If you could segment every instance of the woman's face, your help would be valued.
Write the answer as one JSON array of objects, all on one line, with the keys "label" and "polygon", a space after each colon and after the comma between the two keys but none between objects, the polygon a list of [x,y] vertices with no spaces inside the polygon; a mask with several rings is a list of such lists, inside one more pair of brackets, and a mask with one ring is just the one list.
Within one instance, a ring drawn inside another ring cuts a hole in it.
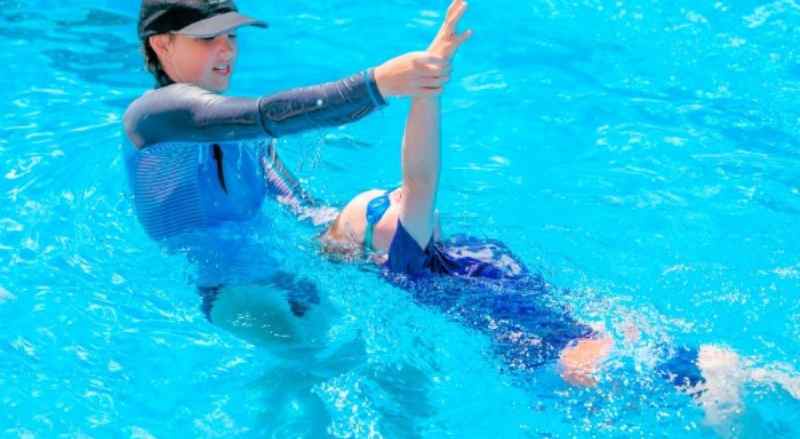
[{"label": "woman's face", "polygon": [[220,93],[228,89],[237,55],[236,35],[231,33],[209,38],[194,38],[178,34],[170,35],[157,35],[151,38],[151,45],[158,55],[165,71],[173,81],[180,83],[191,83],[207,90]]}]

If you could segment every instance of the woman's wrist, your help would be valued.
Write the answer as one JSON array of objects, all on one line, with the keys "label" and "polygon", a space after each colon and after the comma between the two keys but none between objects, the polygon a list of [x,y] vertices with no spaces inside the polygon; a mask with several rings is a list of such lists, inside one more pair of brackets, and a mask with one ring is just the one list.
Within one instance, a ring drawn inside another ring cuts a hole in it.
[{"label": "woman's wrist", "polygon": [[365,73],[365,77],[367,90],[372,100],[376,107],[380,107],[384,106],[388,104],[386,97],[382,92],[378,85],[378,83],[376,79],[375,68],[369,68]]},{"label": "woman's wrist", "polygon": [[375,83],[382,97],[385,99],[395,96],[395,94],[390,87],[390,83],[389,76],[386,71],[386,66],[384,64],[373,68],[373,74]]}]

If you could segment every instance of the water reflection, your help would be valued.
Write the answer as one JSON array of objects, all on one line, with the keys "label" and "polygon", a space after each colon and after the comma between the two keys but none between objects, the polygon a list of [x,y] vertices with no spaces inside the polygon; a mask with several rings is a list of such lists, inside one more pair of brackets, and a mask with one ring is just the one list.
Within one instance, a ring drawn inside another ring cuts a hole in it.
[{"label": "water reflection", "polygon": [[[114,12],[91,8],[83,11],[83,15],[77,18],[60,18],[36,12],[16,11],[19,7],[6,8],[4,4],[2,9],[10,11],[0,14],[0,21],[6,21],[0,28],[0,40],[14,41],[18,45],[23,42],[27,48],[39,48],[38,52],[46,57],[51,71],[62,72],[73,75],[85,83],[120,88],[140,89],[146,77],[138,43],[135,36],[135,18]],[[104,102],[115,108],[123,108],[130,99],[121,99],[117,96]]]},{"label": "water reflection", "polygon": [[74,20],[55,20],[54,23],[60,27],[68,27],[72,28],[81,26],[85,27],[94,26],[102,27],[115,26],[128,26],[134,24],[135,22],[133,18],[112,12],[96,9],[89,9],[84,19]]}]

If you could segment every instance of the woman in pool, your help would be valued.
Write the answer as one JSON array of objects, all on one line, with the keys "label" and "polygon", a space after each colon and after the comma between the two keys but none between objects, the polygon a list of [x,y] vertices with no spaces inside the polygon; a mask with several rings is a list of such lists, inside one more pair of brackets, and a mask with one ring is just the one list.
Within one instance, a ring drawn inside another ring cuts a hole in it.
[{"label": "woman in pool", "polygon": [[[418,96],[413,98],[401,149],[402,185],[394,190],[369,190],[354,197],[320,238],[324,252],[338,259],[371,261],[380,265],[387,278],[408,290],[417,302],[440,309],[453,318],[491,336],[495,348],[513,368],[528,370],[550,361],[558,361],[562,377],[571,384],[586,386],[596,384],[595,375],[612,349],[612,339],[601,330],[576,322],[552,295],[557,291],[531,272],[501,242],[458,236],[442,241],[435,207],[440,177],[441,150],[440,141],[440,100],[438,96]],[[741,405],[739,386],[747,380],[780,384],[796,398],[800,397],[800,380],[788,373],[778,373],[773,369],[751,367],[730,350],[712,345],[704,345],[699,348],[664,348],[666,360],[658,364],[656,372],[681,389],[696,396],[715,425]],[[444,25],[428,51],[449,60],[471,33],[456,34],[456,27],[466,8],[464,0],[454,0]],[[636,338],[635,329],[631,329],[629,338]]]}]

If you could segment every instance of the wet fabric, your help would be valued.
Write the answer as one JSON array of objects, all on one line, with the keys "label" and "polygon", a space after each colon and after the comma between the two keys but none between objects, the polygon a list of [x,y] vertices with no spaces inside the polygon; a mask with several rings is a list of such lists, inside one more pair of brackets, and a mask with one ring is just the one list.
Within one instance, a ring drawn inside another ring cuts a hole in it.
[{"label": "wet fabric", "polygon": [[699,352],[696,348],[686,347],[679,347],[672,352],[668,359],[661,363],[657,368],[657,374],[677,387],[684,388],[691,388],[706,382],[698,365]]},{"label": "wet fabric", "polygon": [[[570,311],[552,294],[557,290],[545,283],[541,275],[530,273],[502,242],[458,235],[442,242],[431,241],[424,251],[398,220],[397,230],[391,244],[387,261],[384,266],[386,276],[400,286],[409,290],[416,301],[440,310],[473,328],[483,331],[493,338],[494,348],[508,363],[519,369],[531,369],[558,358],[560,351],[581,338],[590,338],[596,335],[591,328],[576,321],[570,315]],[[667,351],[667,359],[657,366],[657,374],[677,387],[691,388],[705,382],[698,365],[698,350],[689,346]]]},{"label": "wet fabric", "polygon": [[176,84],[149,92],[131,104],[124,118],[125,127],[131,144],[126,146],[125,153],[128,176],[138,217],[150,237],[160,241],[192,231],[212,228],[224,222],[249,220],[258,211],[267,192],[290,197],[298,185],[287,178],[288,173],[270,149],[270,138],[310,129],[352,122],[385,104],[377,88],[372,71],[366,71],[340,81],[298,89],[259,99],[225,97],[188,84]]},{"label": "wet fabric", "polygon": [[401,273],[413,277],[435,274],[492,279],[514,279],[526,274],[527,270],[511,253],[507,246],[500,241],[475,238],[463,235],[456,235],[443,242],[438,242],[431,239],[426,248],[422,249],[399,220],[397,230],[391,242],[385,267],[392,272]]},{"label": "wet fabric", "polygon": [[389,257],[384,266],[384,276],[410,293],[416,302],[439,310],[455,320],[491,336],[494,350],[513,368],[526,370],[535,368],[557,359],[563,349],[577,340],[595,336],[593,329],[574,320],[568,308],[561,303],[557,289],[547,284],[540,275],[529,271],[502,242],[459,235],[442,242],[431,241],[423,251],[398,220],[397,231],[390,246]]},{"label": "wet fabric", "polygon": [[[368,70],[339,81],[289,91],[259,98],[226,97],[188,84],[173,84],[148,92],[131,104],[124,116],[124,124],[129,143],[124,146],[125,163],[137,217],[148,235],[170,251],[184,253],[197,271],[193,279],[204,299],[204,312],[208,315],[221,286],[259,283],[273,278],[281,258],[273,247],[271,220],[260,214],[265,196],[270,195],[287,204],[298,206],[314,202],[299,187],[298,183],[279,159],[273,145],[274,138],[307,130],[353,122],[386,104],[380,94],[372,71]],[[293,300],[292,310],[300,312],[314,301]]]},{"label": "wet fabric", "polygon": [[138,151],[129,147],[126,152],[126,162],[131,189],[138,218],[150,237],[159,241],[194,230],[211,228],[228,221],[241,221],[252,219],[261,206],[268,189],[264,177],[264,158],[267,150],[265,142],[230,142],[209,144],[181,143],[164,143]]},{"label": "wet fabric", "polygon": [[134,147],[140,149],[167,142],[223,143],[229,141],[280,137],[311,129],[346,124],[359,119],[386,104],[380,93],[372,70],[368,70],[339,81],[297,89],[259,98],[228,97],[214,93],[193,85],[181,83],[171,85],[147,92],[129,106],[124,116],[124,125],[128,137]]}]

